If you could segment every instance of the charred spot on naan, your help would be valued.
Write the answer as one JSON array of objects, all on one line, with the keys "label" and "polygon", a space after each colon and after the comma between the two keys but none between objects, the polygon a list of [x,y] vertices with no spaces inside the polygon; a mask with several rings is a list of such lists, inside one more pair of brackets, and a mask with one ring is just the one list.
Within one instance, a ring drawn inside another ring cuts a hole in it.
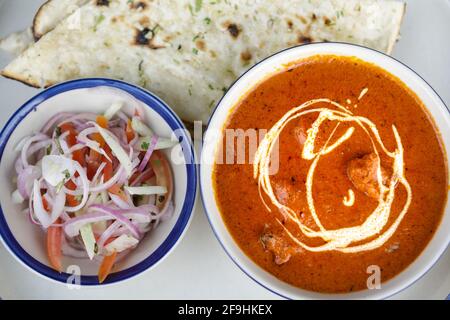
[{"label": "charred spot on naan", "polygon": [[164,46],[155,44],[154,41],[156,34],[157,30],[160,28],[158,24],[156,26],[152,28],[146,27],[141,30],[140,30],[136,28],[135,31],[135,35],[133,40],[133,44],[135,45],[142,46],[147,46],[151,49],[155,50],[165,48]]},{"label": "charred spot on naan", "polygon": [[132,2],[129,4],[131,9],[140,10],[145,10],[147,7],[147,3],[144,1],[139,1],[137,2]]},{"label": "charred spot on naan", "polygon": [[288,30],[292,31],[294,28],[294,22],[293,24],[292,20],[288,19],[287,21],[286,19],[286,25],[287,23]]},{"label": "charred spot on naan", "polygon": [[242,27],[235,23],[227,21],[227,22],[224,23],[224,28],[228,31],[232,38],[237,39],[242,31]]},{"label": "charred spot on naan", "polygon": [[110,0],[97,0],[96,3],[97,6],[109,6],[110,2]]},{"label": "charred spot on naan", "polygon": [[308,19],[302,15],[296,15],[297,18],[302,24],[307,25],[308,23]]},{"label": "charred spot on naan", "polygon": [[205,51],[206,49],[206,44],[204,40],[200,39],[199,39],[195,41],[195,45],[198,50]]},{"label": "charred spot on naan", "polygon": [[324,25],[327,26],[332,26],[336,23],[334,22],[329,18],[325,16],[323,18]]},{"label": "charred spot on naan", "polygon": [[298,43],[301,44],[307,44],[313,42],[313,39],[311,37],[304,35],[299,35],[298,38]]},{"label": "charred spot on naan", "polygon": [[241,59],[243,62],[244,63],[248,63],[252,60],[253,56],[251,52],[248,50],[246,50],[241,53]]}]

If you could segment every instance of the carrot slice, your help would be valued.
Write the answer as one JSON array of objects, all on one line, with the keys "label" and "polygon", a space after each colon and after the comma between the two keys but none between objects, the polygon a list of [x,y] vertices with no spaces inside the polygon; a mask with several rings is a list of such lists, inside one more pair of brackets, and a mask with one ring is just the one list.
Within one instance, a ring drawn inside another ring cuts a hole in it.
[{"label": "carrot slice", "polygon": [[101,115],[99,115],[98,117],[97,115],[96,121],[99,126],[106,129],[107,127],[108,129],[108,120],[105,116]]},{"label": "carrot slice", "polygon": [[114,252],[113,254],[104,257],[99,269],[98,274],[99,283],[103,283],[111,272],[112,269],[115,263],[117,252]]},{"label": "carrot slice", "polygon": [[129,142],[133,140],[134,139],[135,135],[134,131],[132,127],[132,123],[130,119],[129,119],[127,123],[126,130],[127,141]]},{"label": "carrot slice", "polygon": [[[61,248],[62,242],[62,227],[50,226],[47,230],[47,253],[50,264],[57,272],[62,273],[62,260],[61,262],[62,252]],[[60,223],[59,218],[55,223]]]}]

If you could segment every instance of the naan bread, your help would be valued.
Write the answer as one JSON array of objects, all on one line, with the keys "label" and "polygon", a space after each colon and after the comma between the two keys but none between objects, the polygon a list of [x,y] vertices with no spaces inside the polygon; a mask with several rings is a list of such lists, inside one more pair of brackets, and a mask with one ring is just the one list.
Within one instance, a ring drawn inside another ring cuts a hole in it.
[{"label": "naan bread", "polygon": [[0,39],[0,49],[14,56],[18,56],[34,43],[33,33],[31,26],[25,30],[13,33],[2,39]]},{"label": "naan bread", "polygon": [[2,71],[3,75],[37,87],[46,87],[69,79],[85,77],[107,77],[121,79],[147,88],[160,96],[186,121],[202,120],[207,121],[213,107],[233,81],[253,64],[282,49],[300,44],[319,41],[339,41],[360,44],[389,53],[397,39],[405,7],[403,3],[395,1],[358,0],[294,0],[272,1],[246,0],[140,0],[92,0],[74,12],[11,63]]},{"label": "naan bread", "polygon": [[45,34],[52,30],[63,20],[73,13],[81,6],[89,2],[89,0],[48,0],[39,9],[34,17],[32,26],[22,31],[13,33],[2,39],[0,39],[0,49],[16,57],[27,49]]},{"label": "naan bread", "polygon": [[70,15],[77,10],[80,6],[84,5],[90,1],[88,0],[51,0],[45,2],[39,9],[35,16],[32,28],[34,37],[37,41],[45,34],[52,30],[64,19]]}]

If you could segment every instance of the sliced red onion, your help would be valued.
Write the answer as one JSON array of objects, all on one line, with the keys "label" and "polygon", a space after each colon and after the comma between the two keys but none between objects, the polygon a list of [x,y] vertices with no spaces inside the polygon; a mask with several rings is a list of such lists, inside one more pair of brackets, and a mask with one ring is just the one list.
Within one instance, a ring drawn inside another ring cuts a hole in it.
[{"label": "sliced red onion", "polygon": [[29,138],[25,143],[21,153],[21,158],[22,164],[25,168],[26,167],[29,165],[28,160],[28,155],[29,157],[28,150],[33,142],[38,142],[49,139],[50,138],[46,135],[41,133],[39,133],[34,136]]},{"label": "sliced red onion", "polygon": [[52,204],[51,219],[51,223],[53,224],[61,215],[63,213],[66,199],[66,196],[64,192],[59,192],[54,199],[54,200]]},{"label": "sliced red onion", "polygon": [[73,113],[63,112],[62,113],[58,113],[51,117],[41,130],[42,133],[47,134],[48,134],[50,130],[57,122],[62,120],[63,118],[70,117],[74,115]]},{"label": "sliced red onion", "polygon": [[138,230],[134,224],[130,222],[129,218],[125,217],[122,213],[117,210],[114,210],[106,206],[102,205],[91,205],[90,209],[109,214],[115,217],[117,221],[119,221],[128,228],[135,237],[139,238],[140,236],[139,230]]},{"label": "sliced red onion", "polygon": [[114,127],[116,128],[110,128],[110,130],[118,139],[122,147],[125,148],[129,145],[128,144],[125,133],[124,129],[123,129],[119,127]]},{"label": "sliced red onion", "polygon": [[31,136],[27,136],[23,138],[15,145],[14,150],[14,151],[19,152],[21,151],[30,137]]},{"label": "sliced red onion", "polygon": [[34,143],[33,145],[29,147],[27,154],[27,158],[28,158],[36,152],[46,148],[52,144],[52,140],[51,139],[47,139],[39,142]]},{"label": "sliced red onion", "polygon": [[121,209],[128,209],[132,207],[132,205],[131,205],[123,200],[123,199],[116,195],[111,193],[109,193],[109,196],[114,204]]},{"label": "sliced red onion", "polygon": [[63,154],[68,155],[70,155],[74,153],[74,152],[82,149],[86,147],[86,143],[80,142],[74,145],[70,148]]},{"label": "sliced red onion", "polygon": [[112,160],[108,155],[103,148],[101,148],[99,143],[95,141],[90,139],[87,137],[89,134],[100,133],[98,129],[95,127],[90,127],[80,132],[77,137],[77,141],[95,151],[104,156],[108,159],[108,161],[112,162]]},{"label": "sliced red onion", "polygon": [[138,168],[138,169],[141,173],[145,168],[146,167],[155,148],[158,141],[158,138],[156,134],[154,134],[151,139],[150,144],[141,163]]},{"label": "sliced red onion", "polygon": [[68,152],[69,148],[68,143],[67,145],[66,139],[69,135],[70,133],[71,132],[67,131],[63,133],[57,138],[60,146],[63,151],[64,155],[65,154]]},{"label": "sliced red onion", "polygon": [[130,220],[131,219],[135,220],[140,223],[149,222],[151,221],[151,216],[147,213],[143,213],[139,211],[133,211],[127,212],[123,214],[118,212],[120,210],[115,210],[103,205],[93,205],[89,208],[89,212],[81,216],[79,216],[70,220],[64,224],[64,232],[70,237],[78,236],[80,228],[84,225],[88,223],[93,223],[103,221],[113,220],[117,220],[121,225],[125,225],[131,232],[138,236],[138,232],[136,233],[137,229],[134,225]]},{"label": "sliced red onion", "polygon": [[71,218],[64,210],[63,212],[60,217],[61,217],[64,223],[72,219]]},{"label": "sliced red onion", "polygon": [[121,119],[112,119],[114,120],[109,120],[108,123],[109,127],[113,128],[114,127],[118,127],[120,123]]},{"label": "sliced red onion", "polygon": [[133,139],[129,142],[127,147],[133,149],[134,149],[140,138],[139,137],[137,134],[135,134]]},{"label": "sliced red onion", "polygon": [[107,164],[106,162],[102,162],[99,166],[91,182],[94,182],[95,183],[100,176],[100,175]]},{"label": "sliced red onion", "polygon": [[145,176],[149,174],[153,173],[152,178],[154,175],[154,173],[152,168],[149,168],[147,169],[138,175],[130,186],[132,187],[140,185],[143,181],[142,181]]},{"label": "sliced red onion", "polygon": [[120,165],[120,166],[116,172],[113,177],[106,182],[102,184],[100,184],[96,186],[91,188],[91,192],[100,192],[108,189],[114,185],[116,184],[116,183],[119,179],[124,173],[125,172],[122,165]]},{"label": "sliced red onion", "polygon": [[133,148],[130,147],[130,152],[129,150],[130,155],[127,155],[126,151],[122,147],[116,136],[108,130],[101,127],[95,123],[94,124],[106,143],[111,149],[112,152],[119,161],[124,168],[124,169],[127,174],[127,176],[131,176],[132,172],[134,168],[132,162]]},{"label": "sliced red onion", "polygon": [[96,212],[98,213],[88,213],[81,216],[76,217],[70,220],[64,224],[64,230],[68,237],[74,237],[78,235],[81,228],[81,227],[85,225],[85,224],[111,220],[114,218],[108,214]]},{"label": "sliced red onion", "polygon": [[120,222],[116,221],[115,221],[104,231],[100,237],[97,242],[98,248],[99,246],[99,251],[101,251],[103,247],[105,242],[112,236],[121,225]]},{"label": "sliced red onion", "polygon": [[124,112],[120,111],[119,111],[116,113],[118,117],[126,122],[130,119],[129,118]]},{"label": "sliced red onion", "polygon": [[121,175],[119,177],[117,181],[117,183],[121,185],[125,184],[128,180],[128,177],[125,171],[126,170],[123,170]]},{"label": "sliced red onion", "polygon": [[76,120],[85,120],[85,122],[91,121],[95,121],[98,115],[94,113],[81,113],[77,114],[73,114],[75,115],[69,117],[63,121],[57,124],[59,125],[56,126],[60,126],[66,123],[72,122]]},{"label": "sliced red onion", "polygon": [[40,178],[42,173],[41,172],[40,168],[36,166],[28,166],[18,175],[17,182],[18,189],[21,195],[24,199],[28,199],[30,196],[34,181]]},{"label": "sliced red onion", "polygon": [[46,229],[54,223],[64,210],[65,199],[65,195],[62,191],[58,194],[54,201],[54,205],[50,214],[45,210],[42,199],[41,192],[39,187],[40,183],[38,180],[34,180],[33,189],[33,209],[34,213],[42,226]]},{"label": "sliced red onion", "polygon": [[174,206],[172,202],[171,200],[165,210],[161,212],[158,216],[161,220],[163,222],[167,221],[171,219],[174,213]]},{"label": "sliced red onion", "polygon": [[31,210],[27,210],[28,217],[31,223],[38,226],[42,226],[41,225],[34,217],[33,211]]},{"label": "sliced red onion", "polygon": [[23,163],[22,165],[21,157],[18,157],[17,160],[16,160],[14,165],[16,173],[19,174],[24,170]]}]

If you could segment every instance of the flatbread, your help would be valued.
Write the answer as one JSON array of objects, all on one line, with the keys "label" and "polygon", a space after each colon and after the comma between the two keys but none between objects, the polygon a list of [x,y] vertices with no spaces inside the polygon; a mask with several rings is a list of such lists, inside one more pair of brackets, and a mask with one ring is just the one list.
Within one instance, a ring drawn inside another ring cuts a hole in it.
[{"label": "flatbread", "polygon": [[45,2],[39,9],[36,14],[34,18],[32,29],[34,37],[37,41],[45,34],[54,29],[59,23],[70,15],[82,6],[89,2],[89,0],[51,0]]},{"label": "flatbread", "polygon": [[51,0],[45,2],[38,10],[33,20],[32,26],[22,31],[16,32],[13,33],[0,40],[0,49],[15,57],[19,55],[27,49],[44,35],[52,30],[62,21],[73,13],[81,6],[89,2],[89,0]]},{"label": "flatbread", "polygon": [[0,49],[14,56],[18,56],[34,43],[33,33],[31,26],[23,31],[15,32],[0,40]]},{"label": "flatbread", "polygon": [[213,107],[233,81],[253,64],[282,49],[300,44],[319,41],[339,41],[360,44],[389,53],[397,39],[405,7],[405,3],[394,1],[358,0],[295,0],[273,1],[245,0],[152,0],[131,1],[127,0],[93,0],[74,12],[6,67],[1,74],[36,87],[46,87],[69,79],[85,77],[106,77],[124,80],[147,88],[160,96],[186,121],[202,120],[207,121]]}]

